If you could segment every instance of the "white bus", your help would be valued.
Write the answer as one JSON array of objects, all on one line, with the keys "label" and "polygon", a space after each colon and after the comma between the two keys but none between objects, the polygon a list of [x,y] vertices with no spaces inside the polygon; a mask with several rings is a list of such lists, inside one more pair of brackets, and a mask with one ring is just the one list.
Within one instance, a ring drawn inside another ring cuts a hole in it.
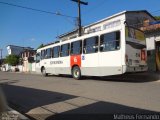
[{"label": "white bus", "polygon": [[146,61],[147,59],[146,50],[146,46],[145,37],[143,32],[135,28],[125,25],[123,21],[115,27],[106,29],[96,32],[84,35],[80,37],[75,38],[64,41],[58,41],[52,44],[44,46],[44,47],[37,50],[36,59],[36,71],[42,73],[45,77],[49,74],[54,74],[58,75],[63,74],[72,75],[74,79],[79,79],[83,76],[106,76],[122,74],[129,72],[138,72],[147,71],[147,65]]}]

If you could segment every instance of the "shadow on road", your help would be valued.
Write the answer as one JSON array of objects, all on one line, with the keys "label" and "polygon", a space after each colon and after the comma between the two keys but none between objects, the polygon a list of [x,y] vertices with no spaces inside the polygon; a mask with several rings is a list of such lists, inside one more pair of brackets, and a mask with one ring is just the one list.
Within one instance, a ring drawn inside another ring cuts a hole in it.
[{"label": "shadow on road", "polygon": [[[13,108],[22,113],[26,113],[31,110],[35,108],[41,107],[46,105],[55,104],[59,102],[64,102],[67,104],[66,100],[72,100],[79,97],[80,96],[74,96],[72,95],[55,92],[30,88],[29,88],[18,86],[3,84],[2,87],[3,90],[9,103]],[[74,106],[73,109],[70,109],[64,112],[60,112],[56,113],[55,110],[53,113],[55,114],[44,115],[46,114],[43,115],[43,113],[37,114],[38,118],[39,116],[46,116],[47,120],[61,120],[65,119],[70,120],[74,119],[79,120],[88,120],[90,119],[95,120],[99,120],[100,117],[103,120],[103,118],[107,119],[108,118],[113,117],[113,114],[118,113],[138,114],[136,113],[144,114],[149,113],[151,114],[156,112],[154,111],[146,110],[138,108],[131,107],[119,104],[108,102],[98,101],[94,100],[95,102],[90,104],[80,105],[71,104],[71,103],[68,105]],[[91,100],[93,99],[86,98],[82,98],[87,100],[87,99]],[[65,106],[64,109],[66,109]],[[53,108],[53,109],[57,110],[54,108]]]},{"label": "shadow on road", "polygon": [[4,84],[3,86],[2,84],[2,89],[6,97],[9,104],[13,105],[14,108],[16,105],[16,110],[17,108],[19,112],[25,113],[34,108],[35,108],[46,105],[62,101],[70,99],[77,97],[76,96],[60,93],[56,92],[52,92],[43,90],[36,89],[23,87],[19,86],[16,86]]},{"label": "shadow on road", "polygon": [[[157,112],[148,110],[137,108],[127,106],[119,104],[108,102],[104,102],[100,101],[89,105],[83,106],[85,107],[80,107],[76,109],[65,112],[48,117],[46,120],[107,120],[114,119],[114,114],[120,114],[118,115],[125,114],[123,115],[127,114],[132,115],[132,116],[138,114],[154,114],[159,112]],[[121,119],[123,119],[122,117]]]},{"label": "shadow on road", "polygon": [[[117,75],[111,76],[99,77],[91,76],[93,77],[87,76],[82,77],[81,81],[82,80],[93,80],[108,81],[119,82],[123,82],[138,83],[151,82],[160,80],[160,74],[158,73],[149,73],[145,72],[147,73],[133,73],[127,74]],[[50,75],[47,77],[57,77],[68,78],[72,78],[71,80],[73,80],[73,79],[71,75]]]},{"label": "shadow on road", "polygon": [[84,79],[97,80],[105,81],[120,82],[125,82],[134,83],[138,83],[151,82],[160,80],[159,76],[155,75],[156,76],[152,75],[147,75],[136,73],[138,74],[131,74],[117,75],[113,76],[99,77],[87,77]]}]

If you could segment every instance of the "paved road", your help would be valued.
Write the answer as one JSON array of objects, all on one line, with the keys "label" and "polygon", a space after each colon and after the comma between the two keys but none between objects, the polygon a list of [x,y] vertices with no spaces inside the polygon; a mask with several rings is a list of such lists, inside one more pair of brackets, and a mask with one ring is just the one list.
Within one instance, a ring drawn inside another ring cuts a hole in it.
[{"label": "paved road", "polygon": [[74,114],[72,113],[81,114],[91,114],[95,113],[99,114],[99,113],[103,114],[122,113],[149,113],[160,112],[160,81],[158,77],[143,74],[139,75],[132,75],[113,77],[107,77],[103,78],[95,77],[87,77],[82,80],[75,80],[69,76],[65,77],[51,76],[47,77],[43,77],[40,75],[33,74],[15,73],[0,72],[0,83],[10,105],[14,107],[19,111],[33,117],[37,119],[52,118],[50,119],[57,118],[54,116],[61,114]]}]

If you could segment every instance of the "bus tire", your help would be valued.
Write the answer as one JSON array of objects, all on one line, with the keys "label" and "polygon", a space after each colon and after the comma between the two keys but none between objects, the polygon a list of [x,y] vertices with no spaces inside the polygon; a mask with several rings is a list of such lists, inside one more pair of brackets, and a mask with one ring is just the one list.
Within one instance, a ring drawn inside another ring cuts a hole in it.
[{"label": "bus tire", "polygon": [[41,74],[42,72],[42,75],[46,77],[47,76],[49,75],[46,73],[45,67],[42,67]]},{"label": "bus tire", "polygon": [[72,75],[74,79],[78,80],[81,79],[81,71],[79,67],[78,66],[74,66],[76,67],[73,67],[72,71]]}]

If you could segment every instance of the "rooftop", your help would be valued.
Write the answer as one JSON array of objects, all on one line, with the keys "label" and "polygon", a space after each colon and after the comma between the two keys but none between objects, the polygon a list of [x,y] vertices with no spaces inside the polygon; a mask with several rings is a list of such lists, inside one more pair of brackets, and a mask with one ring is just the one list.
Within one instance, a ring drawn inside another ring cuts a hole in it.
[{"label": "rooftop", "polygon": [[20,46],[14,45],[7,45],[7,47],[10,46],[22,48],[27,49],[33,49],[35,48],[27,47]]},{"label": "rooftop", "polygon": [[140,29],[145,32],[148,33],[146,32],[151,32],[160,31],[160,21],[153,22],[149,22],[149,21],[145,24],[147,25],[140,28]]}]

